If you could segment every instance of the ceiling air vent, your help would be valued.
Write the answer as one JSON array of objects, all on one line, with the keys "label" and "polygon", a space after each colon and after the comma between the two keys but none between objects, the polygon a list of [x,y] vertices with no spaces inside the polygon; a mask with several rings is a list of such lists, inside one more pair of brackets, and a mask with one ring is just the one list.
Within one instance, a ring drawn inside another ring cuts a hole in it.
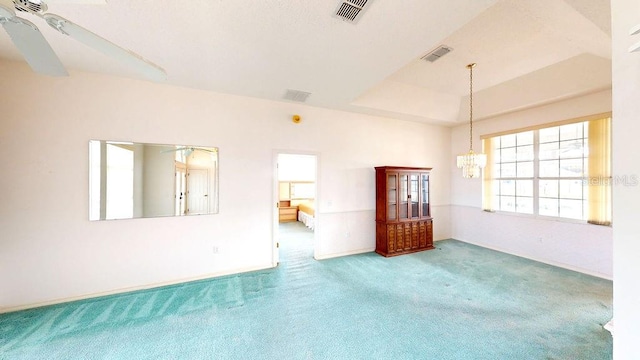
[{"label": "ceiling air vent", "polygon": [[452,51],[453,49],[447,46],[443,45],[442,45],[430,52],[421,58],[429,62],[433,62]]},{"label": "ceiling air vent", "polygon": [[302,91],[296,90],[287,89],[286,94],[285,92],[284,99],[285,99],[298,102],[305,102],[311,93]]},{"label": "ceiling air vent", "polygon": [[17,10],[21,11],[25,11],[29,10],[37,13],[39,12],[43,12],[47,10],[47,5],[38,0],[37,1],[27,0],[13,0],[14,4]]},{"label": "ceiling air vent", "polygon": [[372,2],[372,0],[347,0],[340,3],[334,15],[341,19],[349,22],[356,23],[359,19],[366,8],[366,6]]}]

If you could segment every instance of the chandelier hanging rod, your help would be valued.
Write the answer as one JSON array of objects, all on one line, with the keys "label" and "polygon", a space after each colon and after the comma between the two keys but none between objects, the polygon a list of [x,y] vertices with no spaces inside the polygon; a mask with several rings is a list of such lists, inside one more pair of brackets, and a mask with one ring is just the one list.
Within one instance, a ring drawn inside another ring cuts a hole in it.
[{"label": "chandelier hanging rod", "polygon": [[469,117],[470,137],[470,145],[469,149],[472,150],[473,148],[473,69],[476,65],[476,63],[472,63],[467,65],[467,67],[470,71],[470,86],[469,90],[470,96],[469,95],[470,113]]}]

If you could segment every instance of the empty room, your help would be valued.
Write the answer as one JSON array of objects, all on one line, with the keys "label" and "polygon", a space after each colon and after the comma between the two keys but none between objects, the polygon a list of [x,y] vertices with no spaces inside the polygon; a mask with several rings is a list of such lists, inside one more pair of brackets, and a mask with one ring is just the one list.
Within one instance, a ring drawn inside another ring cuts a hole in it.
[{"label": "empty room", "polygon": [[[635,147],[640,129],[640,4],[630,0],[499,0],[407,1],[367,0],[238,2],[234,1],[0,0],[0,163],[2,167],[0,207],[0,359],[636,359],[640,353],[639,264],[640,162],[626,151]],[[283,164],[287,156],[304,160]]]}]

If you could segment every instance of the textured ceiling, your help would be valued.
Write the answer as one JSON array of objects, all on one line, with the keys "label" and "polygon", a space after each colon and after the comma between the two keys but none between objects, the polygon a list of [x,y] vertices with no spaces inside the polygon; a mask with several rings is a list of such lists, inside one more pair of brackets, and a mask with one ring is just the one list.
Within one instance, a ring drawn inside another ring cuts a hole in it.
[{"label": "textured ceiling", "polygon": [[[265,0],[243,1],[201,0],[197,1],[69,0],[50,0],[49,12],[60,15],[162,66],[168,73],[166,84],[287,102],[283,97],[287,89],[311,92],[306,104],[316,106],[424,122],[455,125],[466,120],[469,85],[466,63],[477,62],[474,72],[474,106],[477,119],[610,88],[611,84],[610,41],[610,2],[606,0],[447,0],[417,0],[397,1],[371,0],[367,10],[355,25],[332,16],[340,1]],[[41,19],[20,13],[38,26],[73,77],[76,70],[135,78],[139,75],[97,52],[52,30]],[[5,32],[0,31],[0,77],[2,73],[1,61],[24,61]],[[441,43],[455,50],[433,63],[419,59]]]}]

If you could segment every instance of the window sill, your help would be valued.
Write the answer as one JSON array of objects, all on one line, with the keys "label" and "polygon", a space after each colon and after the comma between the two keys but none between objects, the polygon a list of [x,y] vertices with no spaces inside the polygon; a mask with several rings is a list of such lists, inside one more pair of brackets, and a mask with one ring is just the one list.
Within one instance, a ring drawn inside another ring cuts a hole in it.
[{"label": "window sill", "polygon": [[612,225],[608,225],[592,224],[585,220],[581,220],[568,218],[556,217],[540,215],[528,214],[513,212],[494,210],[482,210],[482,211],[495,214],[509,216],[519,217],[523,218],[540,220],[567,223],[572,223],[577,224],[599,226],[612,227]]}]

